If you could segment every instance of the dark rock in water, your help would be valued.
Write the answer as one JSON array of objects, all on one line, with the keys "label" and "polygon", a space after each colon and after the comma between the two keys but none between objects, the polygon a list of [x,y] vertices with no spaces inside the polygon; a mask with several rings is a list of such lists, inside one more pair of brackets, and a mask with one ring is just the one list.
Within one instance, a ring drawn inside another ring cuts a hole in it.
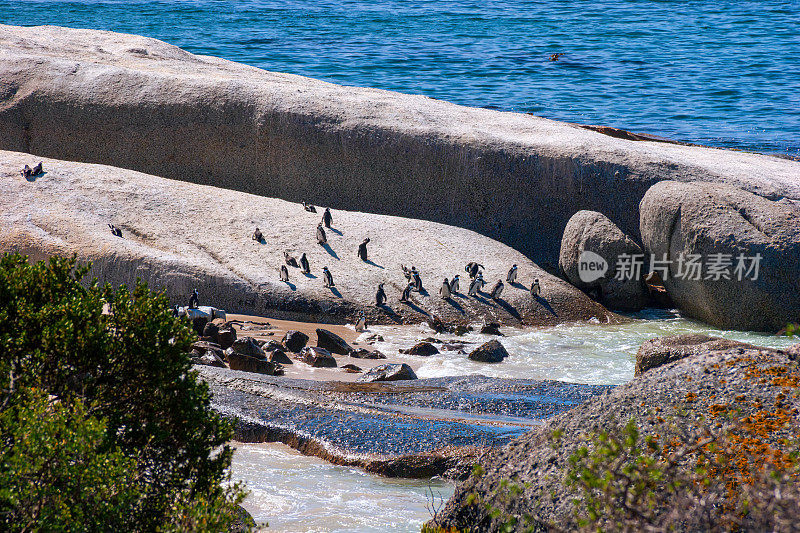
[{"label": "dark rock in water", "polygon": [[305,347],[309,339],[309,336],[299,331],[288,330],[282,340],[283,345],[291,352],[298,353]]},{"label": "dark rock in water", "polygon": [[386,359],[385,355],[379,351],[376,350],[372,351],[362,348],[357,349],[353,349],[348,355],[353,358],[368,359]]},{"label": "dark rock in water", "polygon": [[205,327],[208,321],[207,317],[202,316],[198,316],[192,319],[192,327],[198,336],[202,336]]},{"label": "dark rock in water", "polygon": [[441,343],[442,341],[433,337],[428,337],[423,339],[422,339],[418,342],[425,342],[434,344],[435,343]]},{"label": "dark rock in water", "polygon": [[[800,206],[782,197],[775,200],[725,184],[692,182],[661,181],[648,189],[640,204],[640,231],[646,251],[666,260],[671,265],[670,275],[662,280],[667,292],[674,302],[685,314],[720,328],[776,332],[800,317],[800,291],[797,286],[800,275]],[[691,264],[687,259],[700,257]]]},{"label": "dark rock in water", "polygon": [[655,368],[694,355],[716,351],[722,351],[737,348],[753,349],[757,347],[753,345],[732,340],[700,334],[686,334],[666,337],[661,337],[649,340],[643,343],[637,352],[635,368],[635,376],[638,376],[650,369]]},{"label": "dark rock in water", "polygon": [[317,346],[329,351],[334,354],[344,355],[348,355],[353,349],[346,341],[339,336],[325,329],[318,328],[316,331],[318,339],[317,340]]},{"label": "dark rock in water", "polygon": [[219,326],[212,321],[205,324],[203,331],[202,336],[211,338],[213,342],[218,342]]},{"label": "dark rock in water", "polygon": [[453,333],[458,336],[462,336],[467,333],[473,330],[472,326],[458,325],[453,329]]},{"label": "dark rock in water", "polygon": [[228,365],[232,370],[236,370],[261,374],[277,376],[283,375],[284,371],[281,365],[277,363],[235,352],[230,352],[228,355]]},{"label": "dark rock in water", "polygon": [[218,330],[217,341],[223,350],[231,347],[237,338],[236,332],[234,328],[230,326],[222,327]]},{"label": "dark rock in water", "polygon": [[500,342],[495,339],[484,344],[477,348],[468,355],[469,359],[477,362],[496,363],[502,362],[509,354]]},{"label": "dark rock in water", "polygon": [[284,351],[280,350],[274,350],[269,353],[268,358],[270,362],[281,364],[293,364],[293,361],[288,357]]},{"label": "dark rock in water", "polygon": [[267,354],[262,350],[254,339],[250,337],[243,337],[236,340],[231,347],[234,352],[245,355],[261,359],[265,359]]},{"label": "dark rock in water", "polygon": [[448,326],[438,317],[434,316],[434,317],[428,319],[427,323],[436,333],[440,333],[444,332],[448,330]]},{"label": "dark rock in water", "polygon": [[407,355],[428,356],[434,355],[439,353],[439,350],[429,342],[421,342],[408,349],[400,349],[399,352]]},{"label": "dark rock in water", "polygon": [[[640,260],[644,260],[644,253],[641,247],[606,216],[599,212],[582,210],[575,213],[569,220],[564,230],[559,257],[559,266],[569,282],[584,291],[596,294],[598,300],[609,308],[625,310],[639,310],[647,306],[650,301],[649,292],[644,281],[645,270],[643,265],[641,275],[621,280],[616,277],[620,263],[624,257],[638,256]],[[581,272],[581,267],[593,263],[598,267],[603,264],[608,268],[603,272],[598,268]]]},{"label": "dark rock in water", "polygon": [[382,342],[385,340],[384,339],[381,335],[377,334],[372,334],[365,338],[365,342],[372,344],[376,342]]},{"label": "dark rock in water", "polygon": [[492,322],[493,323],[484,324],[481,328],[480,333],[482,334],[502,336],[504,335],[499,331],[500,326],[498,323]]},{"label": "dark rock in water", "polygon": [[305,363],[313,367],[336,367],[337,365],[336,360],[328,350],[317,347],[306,347],[300,352],[299,359]]},{"label": "dark rock in water", "polygon": [[358,373],[363,372],[361,368],[353,364],[346,364],[339,367],[350,373]]},{"label": "dark rock in water", "polygon": [[404,363],[399,364],[387,364],[378,366],[371,369],[358,379],[359,382],[377,382],[388,381],[411,380],[417,379],[416,375],[411,367]]}]

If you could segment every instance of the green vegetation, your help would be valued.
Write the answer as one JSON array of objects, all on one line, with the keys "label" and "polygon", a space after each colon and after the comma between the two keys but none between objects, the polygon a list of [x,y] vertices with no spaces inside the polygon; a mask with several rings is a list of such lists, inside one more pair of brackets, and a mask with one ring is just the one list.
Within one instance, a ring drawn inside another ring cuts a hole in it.
[{"label": "green vegetation", "polygon": [[187,354],[194,335],[186,324],[172,317],[165,297],[151,293],[141,282],[132,289],[80,285],[89,267],[76,267],[75,259],[56,258],[32,265],[21,255],[4,255],[0,261],[0,529],[7,531],[48,530],[219,531],[227,528],[244,493],[241,487],[229,484],[231,427],[211,409],[208,387],[195,377]]}]

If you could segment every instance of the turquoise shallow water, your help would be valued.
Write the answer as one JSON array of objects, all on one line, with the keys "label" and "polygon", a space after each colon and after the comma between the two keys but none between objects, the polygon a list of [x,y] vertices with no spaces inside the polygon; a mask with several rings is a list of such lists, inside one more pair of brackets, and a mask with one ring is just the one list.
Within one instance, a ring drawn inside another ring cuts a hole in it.
[{"label": "turquoise shallow water", "polygon": [[[10,24],[52,24],[136,33],[161,39],[197,53],[215,55],[272,70],[296,73],[339,83],[417,93],[468,105],[531,113],[561,120],[609,125],[692,142],[757,151],[800,155],[800,1],[715,1],[617,0],[613,1],[491,0],[235,0],[136,1],[0,0],[0,22]],[[548,61],[550,53],[565,53],[559,62]]]}]

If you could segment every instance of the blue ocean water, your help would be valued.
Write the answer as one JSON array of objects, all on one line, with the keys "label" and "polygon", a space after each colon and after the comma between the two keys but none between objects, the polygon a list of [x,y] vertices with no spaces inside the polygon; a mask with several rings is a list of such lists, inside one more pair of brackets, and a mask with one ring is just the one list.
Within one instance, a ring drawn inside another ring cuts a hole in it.
[{"label": "blue ocean water", "polygon": [[[50,24],[136,33],[161,39],[196,53],[215,55],[271,70],[295,73],[338,83],[416,93],[467,105],[530,113],[566,121],[606,125],[709,145],[800,156],[800,1],[544,0],[171,0],[149,1],[129,0],[0,0],[0,23],[24,25]],[[564,53],[558,62],[548,60],[552,53]]]}]

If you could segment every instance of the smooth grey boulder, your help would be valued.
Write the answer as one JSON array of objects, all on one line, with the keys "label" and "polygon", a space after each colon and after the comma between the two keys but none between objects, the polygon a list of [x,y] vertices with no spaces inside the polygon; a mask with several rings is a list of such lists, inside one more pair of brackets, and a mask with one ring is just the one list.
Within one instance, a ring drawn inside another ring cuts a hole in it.
[{"label": "smooth grey boulder", "polygon": [[292,330],[287,331],[282,340],[283,345],[291,352],[298,353],[305,347],[310,337],[303,332]]},{"label": "smooth grey boulder", "polygon": [[[800,319],[800,207],[785,199],[773,200],[727,185],[665,181],[654,185],[645,195],[640,205],[642,238],[647,251],[660,259],[666,259],[670,268],[667,276],[662,275],[666,290],[676,305],[687,315],[723,329],[753,330],[775,332]],[[701,266],[699,274],[690,266],[693,255]],[[751,270],[757,263],[758,271]]]},{"label": "smooth grey boulder", "polygon": [[[644,252],[638,244],[607,217],[599,212],[582,210],[574,214],[567,223],[562,237],[559,258],[559,267],[570,283],[585,291],[596,291],[599,301],[611,309],[628,310],[640,310],[649,304],[649,295],[643,277],[646,273],[643,266],[640,276],[622,280],[616,279],[617,268],[621,257],[636,256],[644,260]],[[582,258],[590,257],[592,252],[604,259],[607,270],[601,277],[593,279],[592,272],[586,269],[581,273]]]},{"label": "smooth grey boulder", "polygon": [[502,362],[509,354],[503,345],[498,340],[491,340],[472,351],[468,356],[469,359],[477,362],[496,363]]},{"label": "smooth grey boulder", "polygon": [[555,265],[564,224],[579,209],[595,209],[612,217],[628,233],[636,234],[639,202],[649,185],[664,179],[723,181],[800,199],[795,181],[800,163],[765,155],[616,137],[576,126],[526,114],[467,107],[423,96],[334,84],[289,74],[276,73],[208,56],[196,55],[155,39],[110,32],[46,26],[24,27],[0,26],[0,144],[2,148],[77,161],[101,163],[184,180],[343,209],[395,215],[462,226],[503,242],[533,259]]},{"label": "smooth grey boulder", "polygon": [[336,367],[337,365],[336,360],[328,350],[317,347],[304,347],[300,353],[299,358],[301,361],[313,367]]},{"label": "smooth grey boulder", "polygon": [[411,380],[418,379],[412,368],[406,363],[399,364],[387,364],[374,367],[368,371],[357,380],[360,382],[397,381],[402,380]]},{"label": "smooth grey boulder", "polygon": [[346,341],[336,334],[325,329],[319,328],[316,329],[317,337],[317,346],[331,352],[332,353],[342,355],[348,355],[353,349]]}]

